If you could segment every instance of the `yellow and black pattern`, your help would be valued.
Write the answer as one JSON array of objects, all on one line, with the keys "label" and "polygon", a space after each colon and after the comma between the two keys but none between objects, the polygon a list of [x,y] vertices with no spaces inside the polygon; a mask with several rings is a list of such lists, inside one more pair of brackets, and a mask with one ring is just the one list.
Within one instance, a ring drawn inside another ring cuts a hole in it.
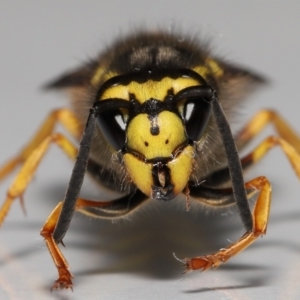
[{"label": "yellow and black pattern", "polygon": [[[193,168],[193,163],[195,155],[195,145],[208,124],[210,113],[210,105],[201,99],[192,98],[182,95],[195,87],[207,85],[204,79],[197,73],[188,69],[153,69],[140,70],[130,74],[116,76],[105,82],[96,95],[96,100],[104,112],[99,114],[98,121],[102,133],[106,139],[117,151],[121,151],[125,167],[132,181],[140,190],[153,199],[170,200],[180,193],[186,186]],[[118,130],[116,126],[112,126],[113,120],[123,122],[122,130]],[[192,105],[190,112],[186,111],[188,104]],[[181,174],[180,178],[175,174]],[[123,136],[123,140],[119,136]]]}]

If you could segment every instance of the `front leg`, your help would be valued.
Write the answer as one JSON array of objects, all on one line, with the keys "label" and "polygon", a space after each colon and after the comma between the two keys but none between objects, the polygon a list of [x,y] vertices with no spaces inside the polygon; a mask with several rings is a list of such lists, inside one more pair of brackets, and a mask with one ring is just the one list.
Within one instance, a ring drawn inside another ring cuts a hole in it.
[{"label": "front leg", "polygon": [[72,289],[72,282],[71,278],[74,276],[70,272],[68,263],[60,250],[53,237],[53,233],[59,216],[61,211],[62,205],[63,202],[60,202],[50,214],[40,232],[40,233],[44,238],[48,249],[56,267],[57,268],[59,277],[55,282],[51,290],[54,288],[57,289],[61,288]]},{"label": "front leg", "polygon": [[186,272],[200,269],[204,271],[212,268],[216,268],[220,265],[224,263],[233,256],[237,254],[242,251],[255,241],[258,237],[265,234],[266,232],[269,214],[271,201],[271,186],[269,182],[265,177],[261,176],[254,179],[244,184],[247,190],[252,190],[254,189],[260,191],[252,214],[253,222],[253,226],[252,230],[247,232],[236,242],[222,249],[215,253],[204,256],[196,257],[190,259],[186,258],[181,260],[184,264]]},{"label": "front leg", "polygon": [[[136,208],[149,198],[138,190],[136,192],[112,201],[100,201],[102,202],[88,200],[79,198],[76,203],[75,210],[86,214],[92,216],[100,218],[107,218],[109,214],[110,219],[124,216],[132,212]],[[55,240],[53,234],[58,222],[62,207],[63,202],[60,202],[51,213],[41,230],[40,234],[44,237],[47,247],[53,260],[58,272],[58,278],[55,282],[52,288],[57,289],[63,288],[72,289],[72,278],[73,276],[69,270],[69,265],[58,246],[58,244]]]},{"label": "front leg", "polygon": [[[182,260],[185,265],[187,271],[195,270],[199,269],[206,270],[212,267],[216,268],[221,264],[226,262],[229,258],[240,252],[246,248],[257,239],[258,236],[265,234],[268,220],[271,200],[271,187],[269,181],[264,177],[259,177],[246,183],[245,186],[248,196],[255,192],[260,191],[252,214],[253,222],[252,230],[247,231],[238,241],[219,251],[214,254]],[[300,178],[300,155],[295,147],[280,137],[270,136],[262,142],[250,153],[241,160],[242,166],[248,166],[256,163],[266,155],[269,150],[279,145],[287,157],[298,178]],[[218,207],[222,207],[235,204],[235,200],[231,188],[223,189],[218,189],[203,187],[200,186],[190,186],[190,196],[198,198],[197,200],[211,206]],[[213,183],[215,178],[219,177],[225,181],[228,177],[229,172],[226,168],[211,175],[209,182]]]}]

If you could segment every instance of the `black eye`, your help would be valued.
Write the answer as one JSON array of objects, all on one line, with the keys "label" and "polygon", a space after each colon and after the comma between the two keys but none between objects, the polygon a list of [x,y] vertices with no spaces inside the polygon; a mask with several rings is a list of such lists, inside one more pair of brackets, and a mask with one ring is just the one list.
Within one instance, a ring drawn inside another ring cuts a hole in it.
[{"label": "black eye", "polygon": [[187,134],[191,140],[196,141],[200,140],[201,137],[207,126],[208,122],[210,118],[212,107],[210,99],[212,89],[208,86],[193,86],[182,90],[176,94],[173,100],[178,106],[179,111],[182,116],[184,120],[185,125]]},{"label": "black eye", "polygon": [[126,134],[125,136],[126,127],[126,123],[124,119],[124,116],[119,109],[110,109],[98,114],[98,124],[102,133],[107,141],[116,151],[121,150],[125,143]]},{"label": "black eye", "polygon": [[186,131],[190,139],[194,141],[199,141],[203,133],[207,126],[210,117],[211,111],[211,103],[202,98],[193,98],[187,100],[184,107],[184,119],[185,123]]}]

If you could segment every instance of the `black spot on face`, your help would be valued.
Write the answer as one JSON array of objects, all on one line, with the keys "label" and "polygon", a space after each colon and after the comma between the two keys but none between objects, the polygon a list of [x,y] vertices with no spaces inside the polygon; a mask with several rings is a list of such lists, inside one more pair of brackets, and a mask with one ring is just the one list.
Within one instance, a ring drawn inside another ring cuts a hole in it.
[{"label": "black spot on face", "polygon": [[147,148],[149,144],[146,140],[144,143]]},{"label": "black spot on face", "polygon": [[160,131],[160,130],[159,126],[151,126],[150,131],[150,133],[154,136],[159,135]]},{"label": "black spot on face", "polygon": [[165,142],[165,144],[168,144],[169,142],[168,138]]}]

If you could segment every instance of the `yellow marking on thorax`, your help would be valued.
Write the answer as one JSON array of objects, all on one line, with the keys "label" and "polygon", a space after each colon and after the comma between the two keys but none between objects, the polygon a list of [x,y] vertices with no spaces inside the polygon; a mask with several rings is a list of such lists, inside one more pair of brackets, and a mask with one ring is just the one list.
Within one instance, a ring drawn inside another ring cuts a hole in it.
[{"label": "yellow marking on thorax", "polygon": [[98,87],[100,83],[103,83],[113,77],[117,76],[118,74],[114,72],[109,71],[108,72],[106,68],[100,67],[95,71],[95,72],[90,82],[93,87]]},{"label": "yellow marking on thorax", "polygon": [[183,89],[192,86],[200,85],[198,81],[192,78],[188,77],[182,77],[174,79],[167,77],[159,81],[149,80],[143,83],[139,83],[135,81],[130,82],[128,85],[117,85],[109,87],[102,95],[100,100],[112,98],[120,98],[129,101],[130,94],[134,94],[136,99],[141,103],[143,103],[148,100],[152,98],[163,101],[168,94],[168,90],[172,89],[175,95],[176,94]]},{"label": "yellow marking on thorax", "polygon": [[207,58],[204,65],[196,66],[196,67],[192,69],[194,71],[204,78],[206,80],[207,80],[209,76],[213,76],[217,78],[218,78],[224,75],[224,71],[218,63],[214,60],[210,58]]},{"label": "yellow marking on thorax", "polygon": [[206,62],[214,75],[214,76],[219,77],[223,76],[224,75],[224,71],[217,62],[217,61],[214,60],[209,58],[209,59],[206,60]]}]

